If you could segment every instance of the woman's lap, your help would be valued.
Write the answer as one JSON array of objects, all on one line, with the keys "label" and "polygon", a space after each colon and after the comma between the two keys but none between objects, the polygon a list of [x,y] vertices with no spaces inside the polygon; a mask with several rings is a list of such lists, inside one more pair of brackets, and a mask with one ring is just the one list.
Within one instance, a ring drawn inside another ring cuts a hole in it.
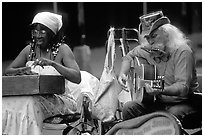
[{"label": "woman's lap", "polygon": [[39,107],[40,106],[44,116],[44,120],[45,119],[52,116],[59,114],[68,114],[76,112],[77,108],[76,107],[76,101],[72,98],[68,96],[60,95],[44,95],[42,96],[34,96],[34,98],[38,103]]},{"label": "woman's lap", "polygon": [[21,134],[41,134],[42,127],[43,121],[44,119],[54,115],[61,114],[74,113],[76,110],[76,102],[70,97],[58,95],[44,95],[42,96],[36,95],[34,96],[21,96],[3,97],[2,100],[2,134],[14,134],[12,135]]}]

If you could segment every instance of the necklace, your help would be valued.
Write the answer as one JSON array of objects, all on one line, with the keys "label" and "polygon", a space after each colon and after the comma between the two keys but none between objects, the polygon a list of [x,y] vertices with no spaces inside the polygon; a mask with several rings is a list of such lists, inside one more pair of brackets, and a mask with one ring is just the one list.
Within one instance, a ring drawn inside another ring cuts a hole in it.
[{"label": "necklace", "polygon": [[[51,54],[50,49],[47,49],[46,52],[43,53],[47,53],[43,56],[47,57],[48,52],[49,54],[49,58],[51,61]],[[38,56],[41,57],[42,57],[42,50],[39,48],[40,55]]]}]

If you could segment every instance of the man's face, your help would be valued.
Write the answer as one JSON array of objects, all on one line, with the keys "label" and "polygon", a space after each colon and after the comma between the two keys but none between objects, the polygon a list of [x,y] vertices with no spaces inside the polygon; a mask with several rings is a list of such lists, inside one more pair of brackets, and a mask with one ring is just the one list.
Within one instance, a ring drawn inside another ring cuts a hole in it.
[{"label": "man's face", "polygon": [[166,34],[165,34],[163,30],[157,29],[154,31],[147,37],[146,38],[152,49],[158,49],[164,51],[165,49],[165,47],[167,43],[168,38]]},{"label": "man's face", "polygon": [[166,44],[167,40],[167,36],[165,35],[163,30],[157,29],[154,31],[146,38],[148,42],[152,47],[153,48],[160,48],[158,49],[163,48],[160,46],[164,45],[163,46]]}]

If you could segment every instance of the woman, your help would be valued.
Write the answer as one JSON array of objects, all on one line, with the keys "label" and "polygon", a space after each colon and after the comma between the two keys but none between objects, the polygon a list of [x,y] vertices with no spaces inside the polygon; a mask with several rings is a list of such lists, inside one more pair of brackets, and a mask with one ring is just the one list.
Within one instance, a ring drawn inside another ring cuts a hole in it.
[{"label": "woman", "polygon": [[41,74],[45,74],[60,75],[64,76],[66,80],[65,87],[65,93],[62,95],[45,95],[41,96],[37,95],[33,96],[27,96],[5,97],[2,100],[3,105],[2,116],[2,128],[3,134],[41,134],[42,126],[42,121],[46,118],[59,114],[75,113],[77,109],[76,102],[71,95],[70,91],[67,85],[67,81],[78,84],[81,82],[81,74],[72,52],[68,45],[64,44],[62,40],[61,30],[62,26],[62,16],[60,15],[48,12],[42,12],[37,14],[34,18],[32,22],[31,27],[32,42],[24,48],[16,58],[9,66],[6,71],[7,76],[8,75],[35,74],[36,73]]},{"label": "woman", "polygon": [[66,78],[66,79],[75,83],[80,83],[81,80],[79,68],[75,60],[72,52],[70,48],[64,43],[57,43],[58,38],[60,34],[59,30],[61,29],[62,25],[62,17],[59,15],[47,12],[41,12],[43,13],[38,13],[34,18],[32,24],[32,36],[33,40],[30,44],[25,47],[17,57],[11,64],[6,71],[7,74],[18,73],[26,73],[32,68],[29,66],[25,66],[27,61],[35,61],[34,65],[38,65],[45,66],[50,65],[54,67],[58,72]]}]

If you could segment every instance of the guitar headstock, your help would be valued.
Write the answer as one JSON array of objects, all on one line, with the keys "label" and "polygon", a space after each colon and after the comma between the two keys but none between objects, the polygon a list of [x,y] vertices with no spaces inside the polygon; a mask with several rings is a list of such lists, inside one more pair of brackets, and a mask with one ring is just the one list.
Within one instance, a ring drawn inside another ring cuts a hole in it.
[{"label": "guitar headstock", "polygon": [[152,88],[160,89],[164,89],[164,80],[162,79],[155,79],[157,80],[152,80],[151,85]]},{"label": "guitar headstock", "polygon": [[164,89],[164,76],[158,76],[157,79],[153,80],[152,81],[152,85],[151,83],[152,87],[152,88],[163,89]]}]

